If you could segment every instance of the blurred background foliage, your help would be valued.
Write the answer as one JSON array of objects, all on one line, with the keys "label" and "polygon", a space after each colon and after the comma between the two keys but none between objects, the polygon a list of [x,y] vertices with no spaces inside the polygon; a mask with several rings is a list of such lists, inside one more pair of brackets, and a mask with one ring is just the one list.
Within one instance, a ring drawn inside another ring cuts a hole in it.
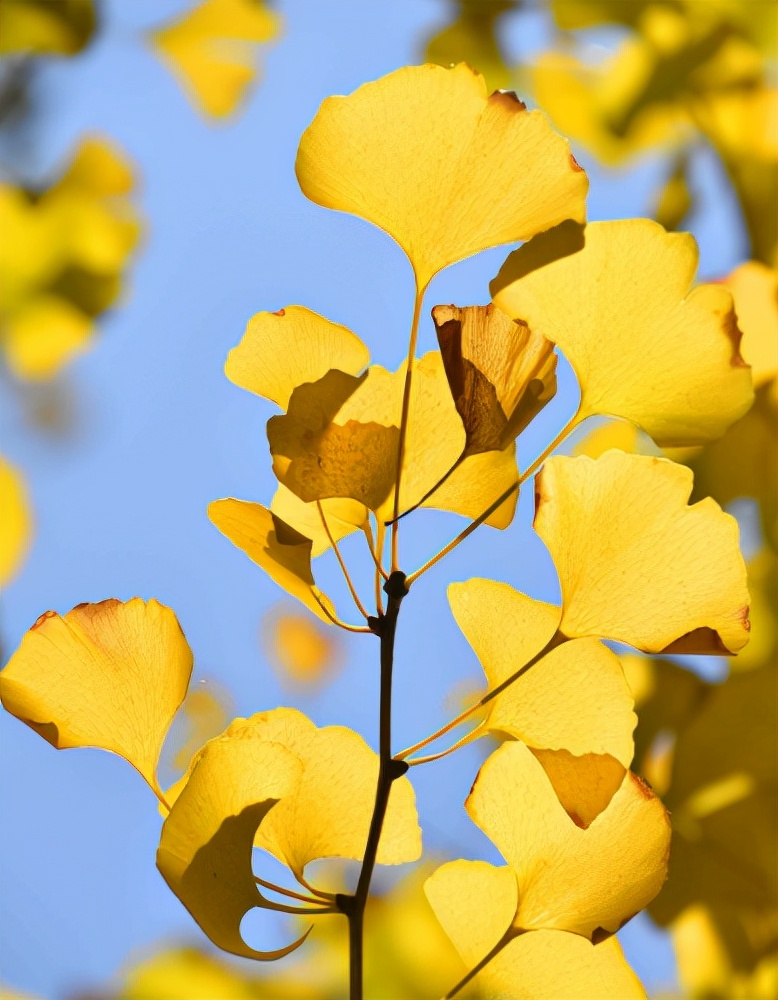
[{"label": "blurred background foliage", "polygon": [[[694,501],[708,495],[738,515],[744,527],[752,598],[752,642],[740,656],[713,662],[704,680],[685,658],[670,660],[625,654],[622,660],[638,706],[635,768],[661,793],[672,814],[674,838],[670,878],[649,913],[671,936],[679,973],[676,997],[720,1000],[773,1000],[778,994],[778,568],[778,477],[775,472],[778,419],[778,5],[772,0],[450,0],[438,3],[438,29],[413,41],[418,57],[445,65],[465,60],[484,74],[490,89],[510,88],[544,109],[584,163],[616,174],[638,168],[645,157],[661,157],[663,179],[652,195],[652,215],[670,230],[716,210],[700,172],[712,154],[719,164],[743,224],[727,236],[739,246],[740,263],[731,273],[714,275],[732,289],[757,392],[755,406],[722,439],[706,447],[670,454],[695,471]],[[134,257],[154,235],[154,218],[144,219],[139,204],[139,169],[110,136],[86,134],[59,167],[42,178],[32,167],[42,108],[37,79],[46,60],[77,60],[101,32],[104,8],[91,0],[0,0],[0,338],[3,382],[41,434],[67,425],[67,401],[60,379],[74,358],[93,347],[107,311],[122,308]],[[162,60],[204,121],[226,123],[245,106],[260,73],[262,45],[283,44],[284,0],[272,7],[257,0],[204,0],[132,39]],[[312,938],[313,950],[278,973],[226,961],[195,944],[161,946],[148,955],[131,957],[113,981],[70,1000],[184,1000],[188,998],[339,998],[345,992],[345,939],[337,917]],[[420,888],[427,871],[420,868],[371,902],[367,995],[415,998],[439,995],[463,974],[462,965],[431,914]],[[257,639],[288,691],[310,699],[336,675],[345,660],[337,638],[311,616],[281,604],[264,614]],[[34,521],[22,457],[0,461],[0,582],[6,585],[23,570]],[[193,752],[231,718],[232,696],[214,677],[194,685],[169,740],[167,763],[171,777],[181,773]],[[609,448],[657,452],[631,424],[601,421],[573,444],[574,453],[596,455]],[[507,40],[526,16],[543,17],[546,49],[517,66]]]}]

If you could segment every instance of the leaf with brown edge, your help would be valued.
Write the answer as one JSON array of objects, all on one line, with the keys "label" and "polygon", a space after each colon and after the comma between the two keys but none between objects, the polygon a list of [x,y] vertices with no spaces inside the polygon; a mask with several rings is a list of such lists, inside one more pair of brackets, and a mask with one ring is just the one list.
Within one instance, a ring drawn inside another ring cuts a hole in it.
[{"label": "leaf with brown edge", "polygon": [[425,892],[436,915],[468,968],[473,969],[491,955],[472,981],[481,995],[509,1000],[546,1000],[550,997],[577,1000],[646,1000],[646,994],[625,959],[615,936],[593,945],[580,935],[564,931],[544,930],[518,933],[511,926],[516,913],[518,898],[516,879],[510,867],[496,867],[480,861],[460,861],[444,864],[425,882]]},{"label": "leaf with brown edge", "polygon": [[583,248],[565,247],[559,233],[543,234],[510,255],[491,287],[495,303],[504,312],[557,344],[573,367],[582,391],[577,420],[596,414],[621,417],[633,421],[662,446],[699,444],[715,439],[748,410],[753,400],[750,370],[739,354],[740,336],[730,292],[720,285],[692,286],[698,260],[697,245],[689,234],[666,233],[660,225],[645,218],[588,224]]},{"label": "leaf with brown edge", "polygon": [[550,550],[560,580],[563,609],[561,632],[570,637],[592,636],[620,641],[649,653],[682,648],[686,652],[735,653],[747,643],[749,629],[746,569],[738,547],[738,523],[709,498],[687,507],[693,476],[688,469],[664,459],[612,451],[604,453],[599,459],[555,457],[547,461],[536,482],[535,529]]},{"label": "leaf with brown edge", "polygon": [[293,791],[300,779],[302,763],[291,751],[246,730],[212,739],[198,755],[193,767],[162,828],[156,863],[164,879],[208,937],[222,949],[238,956],[262,960],[279,959],[301,945],[308,933],[284,948],[265,952],[248,947],[240,934],[240,921],[250,908],[267,905],[257,888],[252,869],[253,843],[257,832],[277,802]]},{"label": "leaf with brown edge", "polygon": [[53,611],[45,612],[30,629],[0,675],[0,697],[6,710],[26,723],[57,749],[91,745],[117,754],[134,766],[158,795],[162,795],[156,777],[157,762],[169,725],[185,697],[192,669],[192,654],[173,611],[153,599],[146,602],[136,597],[125,603],[112,599],[95,604],[81,604],[63,616]]},{"label": "leaf with brown edge", "polygon": [[297,177],[306,196],[322,206],[355,214],[384,230],[402,247],[414,268],[418,289],[424,289],[438,270],[487,248],[528,238],[570,217],[583,222],[588,181],[571,156],[568,142],[554,132],[542,112],[530,111],[512,94],[497,92],[488,97],[483,77],[464,64],[448,69],[430,64],[399,69],[346,95],[326,99],[300,141],[296,164]]},{"label": "leaf with brown edge", "polygon": [[210,502],[208,509],[208,515],[213,524],[254,562],[265,570],[270,577],[285,591],[299,600],[322,620],[331,622],[335,611],[332,602],[315,584],[311,569],[312,541],[294,529],[262,505],[230,498]]},{"label": "leaf with brown edge", "polygon": [[[634,752],[632,733],[636,723],[632,696],[617,657],[595,638],[559,642],[557,631],[562,609],[532,599],[505,584],[483,579],[449,585],[448,596],[454,617],[482,664],[488,683],[483,723],[473,734],[507,734],[529,746],[545,766],[556,789],[577,816],[590,818],[602,811],[620,785]],[[581,799],[590,781],[594,782],[592,801]]]},{"label": "leaf with brown edge", "polygon": [[362,341],[346,327],[334,323],[304,307],[293,305],[274,312],[259,312],[250,319],[240,343],[229,352],[224,374],[235,384],[272,401],[285,410],[296,387],[305,383],[316,382],[333,369],[355,376],[369,364],[369,351]]},{"label": "leaf with brown edge", "polygon": [[542,765],[521,742],[504,743],[483,765],[465,805],[470,816],[499,849],[518,880],[519,900],[514,926],[520,930],[556,929],[574,932],[595,941],[613,933],[655,897],[666,878],[670,836],[670,823],[663,805],[637,777],[629,772],[607,807],[585,830],[574,824],[560,803]]},{"label": "leaf with brown edge", "polygon": [[431,310],[449,385],[467,435],[463,456],[504,449],[530,423],[556,392],[556,358],[553,344],[531,331],[525,324],[511,320],[492,305],[462,307],[439,305]]}]

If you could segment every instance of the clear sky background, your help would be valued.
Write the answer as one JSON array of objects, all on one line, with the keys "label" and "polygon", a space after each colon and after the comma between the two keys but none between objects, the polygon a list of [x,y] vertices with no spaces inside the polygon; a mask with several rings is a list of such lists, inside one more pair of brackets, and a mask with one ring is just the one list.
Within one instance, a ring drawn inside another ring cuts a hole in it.
[{"label": "clear sky background", "polygon": [[[147,235],[132,271],[124,303],[106,319],[93,349],[69,368],[60,390],[73,401],[68,431],[48,434],[25,419],[27,399],[6,381],[1,408],[3,453],[26,473],[36,514],[36,540],[26,568],[4,595],[0,623],[6,655],[42,611],[108,598],[154,597],[175,608],[196,657],[195,677],[217,677],[243,715],[290,702],[263,659],[257,631],[262,614],[282,596],[268,578],[215,530],[204,513],[210,500],[227,495],[269,503],[274,487],[263,427],[273,408],[228,382],[221,367],[253,312],[300,303],[350,327],[367,341],[377,362],[395,368],[404,356],[413,302],[411,268],[389,238],[363,222],[316,207],[299,192],[293,169],[298,139],[323,99],[420,59],[426,39],[447,17],[443,0],[291,0],[281,4],[285,36],[265,53],[263,79],[240,116],[216,127],[198,117],[168,72],[143,44],[143,32],[190,5],[182,0],[115,0],[105,3],[103,31],[84,55],[46,69],[35,165],[42,177],[64,160],[85,131],[113,136],[139,166]],[[0,826],[0,978],[49,1000],[104,982],[135,953],[160,940],[205,940],[153,866],[160,825],[155,801],[140,777],[118,758],[90,750],[58,753],[17,720],[0,713],[2,822]],[[529,529],[533,498],[527,489],[508,535],[484,528],[422,580],[402,611],[396,687],[396,742],[405,747],[448,720],[445,698],[458,681],[479,676],[478,663],[451,619],[445,596],[446,582],[481,575],[501,579],[545,601],[559,598],[549,555]],[[427,850],[498,860],[494,850],[461,808],[483,754],[473,748],[412,772]],[[370,636],[347,641],[347,667],[322,694],[295,702],[319,724],[346,723],[376,745],[377,651]],[[721,276],[742,259],[736,211],[713,157],[701,152],[694,167],[702,205],[690,222],[701,245],[701,275]],[[603,172],[579,149],[575,153],[591,176],[590,219],[646,215],[663,174],[662,162],[648,158],[627,172]],[[428,309],[437,302],[482,303],[508,248],[501,248],[455,266],[435,279],[425,305],[421,350],[436,346]],[[641,916],[620,934],[629,958],[649,989],[672,984],[675,975],[669,943]],[[402,563],[411,571],[463,527],[461,518],[426,512],[403,522]],[[520,462],[525,466],[575,407],[575,383],[563,364],[559,395],[534,424]],[[542,8],[506,22],[506,39],[513,62],[525,61],[550,42],[548,17]],[[344,590],[328,556],[316,571],[323,589],[341,598]],[[263,925],[261,947],[278,940],[279,928]],[[617,35],[604,31],[596,43],[608,46]]]}]

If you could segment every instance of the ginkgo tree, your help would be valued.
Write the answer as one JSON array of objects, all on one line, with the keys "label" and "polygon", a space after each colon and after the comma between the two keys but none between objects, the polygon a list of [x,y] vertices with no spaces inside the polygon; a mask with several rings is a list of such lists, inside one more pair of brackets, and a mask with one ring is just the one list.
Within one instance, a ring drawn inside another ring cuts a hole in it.
[{"label": "ginkgo tree", "polygon": [[[737,653],[749,640],[748,593],[736,522],[710,498],[688,506],[694,476],[668,459],[609,450],[597,459],[551,454],[588,415],[615,415],[636,424],[662,446],[702,445],[721,436],[754,401],[750,370],[739,354],[740,334],[731,294],[723,285],[693,285],[698,256],[694,241],[644,219],[585,224],[586,176],[545,117],[506,92],[488,93],[483,77],[464,65],[406,67],[323,104],[300,142],[296,171],[303,192],[317,204],[364,218],[392,237],[407,256],[416,278],[407,359],[396,373],[373,363],[356,333],[299,305],[255,315],[225,364],[229,379],[280,408],[268,423],[268,440],[278,489],[268,506],[235,497],[213,501],[208,515],[220,531],[323,622],[376,639],[380,687],[378,753],[352,729],[316,725],[295,709],[276,708],[235,720],[194,754],[182,779],[162,789],[156,768],[167,731],[187,692],[193,656],[172,610],[152,600],[105,601],[39,617],[0,676],[2,704],[56,747],[98,746],[122,756],[147,780],[164,816],[156,863],[164,879],[211,941],[231,954],[269,961],[301,947],[321,915],[342,914],[349,927],[351,1000],[363,997],[363,926],[375,866],[416,862],[423,850],[410,774],[487,733],[501,742],[475,776],[466,811],[504,857],[503,867],[467,859],[445,863],[425,883],[428,900],[469,971],[446,994],[452,998],[471,982],[488,996],[623,999],[646,995],[622,954],[614,932],[656,897],[667,874],[671,824],[660,798],[632,772],[634,703],[620,660],[606,642],[622,643],[642,652]],[[399,751],[392,742],[392,673],[400,608],[428,571],[483,524],[509,529],[521,487],[535,480],[534,528],[552,556],[560,582],[561,604],[544,603],[497,580],[453,582],[448,595],[453,615],[484,667],[487,692],[445,726]],[[437,305],[432,309],[440,350],[415,356],[426,289],[436,272],[481,250],[522,240],[493,281],[491,305]],[[570,421],[531,462],[517,461],[516,440],[555,393],[556,349],[567,357],[580,383],[580,405]],[[401,543],[405,516],[424,517],[425,506],[451,511],[469,520],[461,532],[419,567],[407,566]],[[255,906],[303,916],[311,922],[301,937],[274,951],[250,947],[241,935],[241,919]],[[357,622],[316,585],[313,561],[330,549],[341,566],[358,615]],[[307,866],[324,857],[358,861],[357,883],[336,893],[318,883]],[[376,586],[361,594],[338,542],[360,532]],[[253,848],[263,849],[287,867],[288,886],[254,875]],[[470,731],[437,751],[431,746],[468,721]]]}]

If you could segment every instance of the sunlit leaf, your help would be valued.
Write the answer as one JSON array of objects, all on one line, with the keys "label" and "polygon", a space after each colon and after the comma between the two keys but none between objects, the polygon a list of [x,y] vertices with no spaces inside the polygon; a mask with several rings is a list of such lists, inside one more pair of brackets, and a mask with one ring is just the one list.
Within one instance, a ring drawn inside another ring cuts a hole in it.
[{"label": "sunlit leaf", "polygon": [[157,762],[168,727],[185,696],[192,668],[192,654],[173,612],[153,599],[147,602],[135,598],[125,603],[112,599],[96,604],[81,604],[63,616],[51,611],[44,613],[32,627],[0,675],[0,694],[4,707],[27,724],[58,749],[93,745],[118,754],[130,762],[159,794],[156,773]]},{"label": "sunlit leaf", "polygon": [[247,730],[218,737],[205,745],[163,826],[156,862],[165,880],[209,938],[222,949],[247,958],[268,960],[279,958],[300,946],[307,934],[283,948],[263,953],[247,946],[240,933],[240,921],[248,910],[263,903],[252,872],[252,853],[254,837],[280,798],[293,792],[300,779],[302,765],[298,758],[284,747],[266,740],[259,734]]},{"label": "sunlit leaf", "polygon": [[312,541],[292,528],[265,507],[255,503],[228,498],[214,501],[208,507],[209,518],[220,531],[258,565],[285,591],[299,600],[322,620],[331,621],[334,608],[329,598],[316,587],[311,568]]},{"label": "sunlit leaf", "polygon": [[443,268],[490,246],[526,239],[570,217],[583,222],[587,178],[572,158],[567,142],[553,132],[541,112],[527,112],[523,104],[510,94],[496,93],[489,98],[483,78],[464,64],[450,69],[429,65],[402,68],[344,97],[327,98],[301,140],[295,169],[304,193],[318,204],[359,215],[389,233],[404,249],[414,268],[419,288],[425,288],[434,274]]},{"label": "sunlit leaf", "polygon": [[619,420],[611,420],[592,429],[586,435],[579,439],[571,450],[571,454],[575,457],[585,455],[593,459],[597,459],[608,450],[615,449],[630,453],[639,452],[639,429],[629,421]]},{"label": "sunlit leaf", "polygon": [[33,527],[29,499],[24,479],[16,467],[0,456],[0,585],[4,586],[20,571],[30,546]]},{"label": "sunlit leaf", "polygon": [[750,370],[739,355],[740,336],[730,292],[719,285],[703,285],[691,290],[698,257],[695,241],[687,234],[669,234],[651,220],[633,219],[587,225],[583,250],[575,248],[564,229],[540,237],[511,254],[491,287],[497,306],[558,345],[574,368],[582,390],[578,420],[597,413],[630,419],[662,445],[698,444],[720,437],[730,425],[747,411],[753,399]]},{"label": "sunlit leaf", "polygon": [[179,81],[184,91],[197,109],[206,116],[225,118],[235,112],[258,73],[256,46],[275,40],[280,30],[280,17],[261,0],[205,0],[201,4],[152,34],[151,43]]},{"label": "sunlit leaf", "polygon": [[556,457],[548,461],[538,478],[535,528],[551,552],[561,582],[563,613],[560,630],[569,637],[593,636],[617,640],[651,653],[670,648],[680,652],[736,652],[748,642],[748,597],[745,566],[738,550],[738,524],[709,498],[687,507],[693,479],[689,470],[668,460],[609,451],[598,459]]},{"label": "sunlit leaf", "polygon": [[541,764],[521,742],[503,744],[484,764],[465,805],[472,819],[494,841],[515,874],[518,884],[518,907],[513,925],[520,930],[568,930],[596,940],[613,932],[652,900],[665,881],[671,828],[663,805],[641,781],[629,771],[607,808],[584,830],[572,821],[560,803]]},{"label": "sunlit leaf", "polygon": [[276,403],[285,411],[288,407],[290,398],[296,386],[320,380],[331,368],[355,376],[368,365],[370,358],[368,349],[358,337],[345,327],[336,324],[301,306],[290,306],[275,313],[261,312],[252,317],[239,345],[230,352],[225,367],[226,376],[236,384]]}]

